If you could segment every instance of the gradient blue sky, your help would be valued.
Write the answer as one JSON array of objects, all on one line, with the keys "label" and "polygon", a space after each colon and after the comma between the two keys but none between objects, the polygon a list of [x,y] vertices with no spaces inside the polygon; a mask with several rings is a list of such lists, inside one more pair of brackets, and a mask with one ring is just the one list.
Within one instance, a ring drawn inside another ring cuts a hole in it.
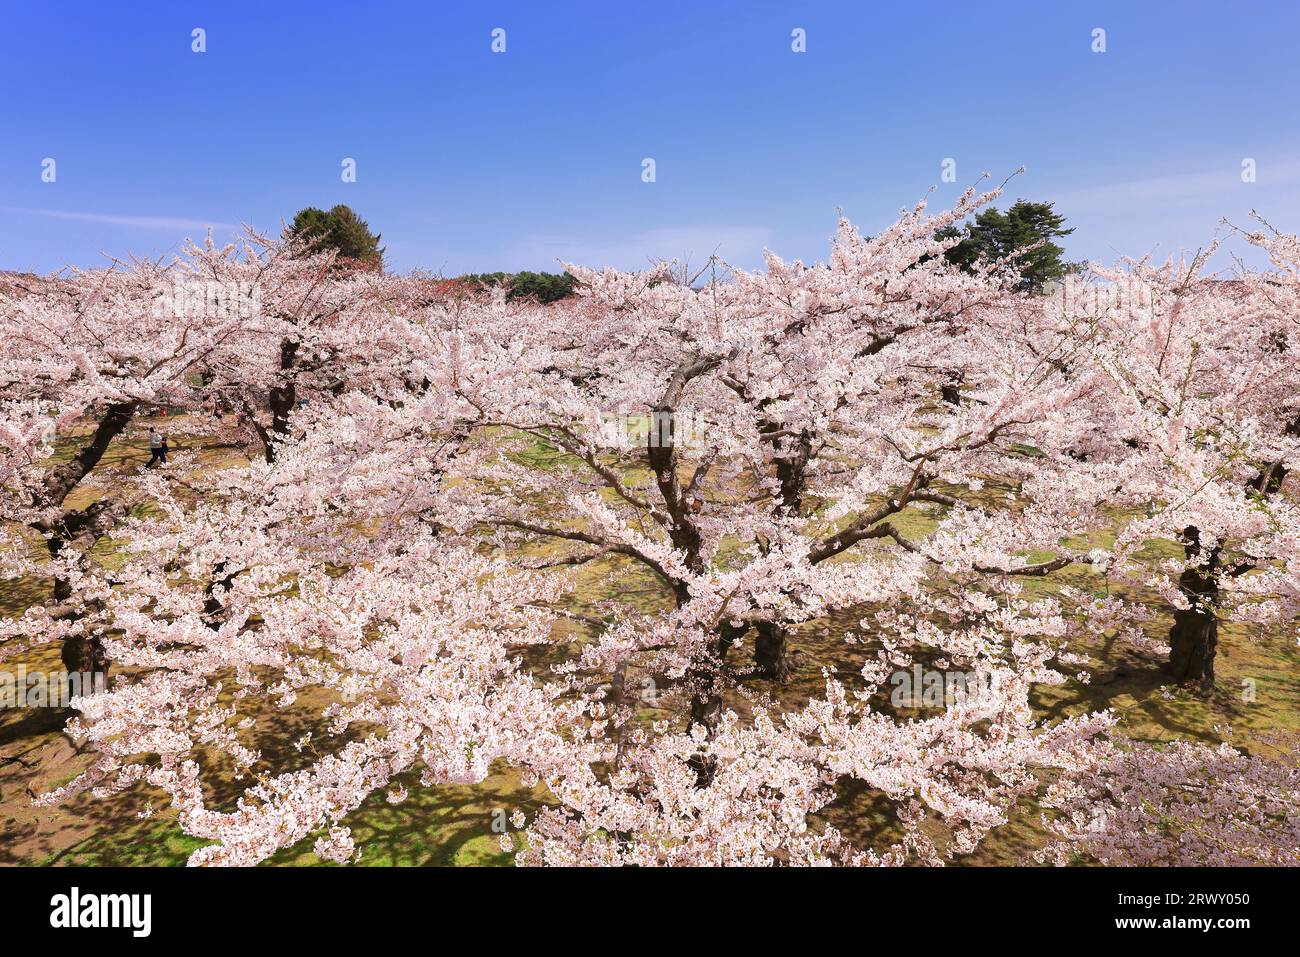
[{"label": "gradient blue sky", "polygon": [[[741,266],[755,264],[765,244],[787,258],[824,259],[838,208],[870,232],[936,184],[935,202],[945,204],[985,169],[999,180],[1023,164],[1011,194],[1055,201],[1078,230],[1066,243],[1070,258],[1113,260],[1120,254],[1170,253],[1204,244],[1224,216],[1239,222],[1255,207],[1281,228],[1300,232],[1300,5],[1292,2],[732,2],[434,2],[8,3],[0,31],[0,268],[44,271],[103,262],[102,254],[165,255],[210,224],[220,238],[244,221],[271,230],[302,206],[348,203],[384,235],[390,266],[444,271],[555,269],[557,259],[635,268],[651,256],[703,258],[715,251]],[[341,158],[357,159],[358,182],[340,182]],[[958,183],[939,183],[943,158],[957,160]],[[489,51],[492,28],[507,29],[507,53]],[[207,53],[190,52],[192,28],[207,29]],[[641,182],[642,157],[656,159],[658,182]],[[1107,53],[1090,51],[1093,27],[1107,30]],[[794,27],[807,30],[807,53],[790,52]],[[40,181],[44,157],[57,159],[57,183]],[[1244,157],[1257,160],[1257,183],[1240,182]]]}]

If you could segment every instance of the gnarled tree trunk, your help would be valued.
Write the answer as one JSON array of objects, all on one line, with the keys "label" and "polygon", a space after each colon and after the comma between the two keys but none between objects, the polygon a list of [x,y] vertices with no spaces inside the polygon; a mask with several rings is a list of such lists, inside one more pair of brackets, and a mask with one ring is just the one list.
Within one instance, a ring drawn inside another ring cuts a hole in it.
[{"label": "gnarled tree trunk", "polygon": [[779,683],[786,683],[791,673],[785,630],[779,624],[772,622],[760,622],[756,627],[755,656],[758,672],[761,676]]},{"label": "gnarled tree trunk", "polygon": [[[71,460],[50,470],[43,480],[41,503],[45,508],[62,510],[56,520],[36,524],[35,529],[46,537],[46,547],[52,558],[57,558],[66,547],[76,547],[83,561],[93,546],[125,512],[125,506],[102,500],[80,510],[65,509],[64,503],[71,492],[99,463],[112,440],[124,430],[140,404],[133,401],[108,405],[88,441]],[[60,658],[69,673],[87,673],[94,676],[94,688],[106,682],[109,664],[102,642],[95,636],[73,635],[65,639]],[[70,605],[72,586],[65,578],[56,575],[52,597],[54,612],[58,617],[75,618],[80,615]]]},{"label": "gnarled tree trunk", "polygon": [[962,369],[947,369],[942,371],[942,378],[940,384],[941,399],[946,404],[959,407],[962,403],[962,389],[965,384],[965,375]]},{"label": "gnarled tree trunk", "polygon": [[[1179,578],[1180,589],[1190,604],[1189,608],[1176,610],[1170,636],[1169,669],[1177,682],[1197,682],[1208,686],[1214,682],[1214,662],[1217,646],[1218,621],[1216,609],[1219,591],[1219,548],[1215,546],[1201,564],[1186,569]],[[1189,526],[1184,532],[1185,548],[1189,559],[1199,555],[1199,530]]]},{"label": "gnarled tree trunk", "polygon": [[[724,622],[719,628],[716,646],[716,662],[713,668],[697,668],[687,675],[687,683],[691,690],[690,717],[692,725],[698,724],[706,728],[711,736],[721,718],[723,706],[722,692],[723,680],[722,671],[729,648],[747,631],[747,626]],[[715,761],[710,757],[697,753],[690,759],[689,763],[696,776],[698,787],[706,787],[711,780],[716,766]]]},{"label": "gnarled tree trunk", "polygon": [[74,676],[79,675],[89,675],[91,679],[90,684],[80,683],[80,693],[88,693],[90,689],[98,689],[106,687],[108,674],[111,663],[101,640],[97,636],[73,635],[66,638],[61,653],[61,660],[68,674],[69,690],[70,695],[77,693],[78,689]]},{"label": "gnarled tree trunk", "polygon": [[280,356],[280,368],[283,374],[282,382],[271,388],[268,398],[272,419],[270,435],[259,429],[265,448],[265,458],[268,463],[273,463],[275,458],[275,442],[289,434],[289,418],[296,403],[296,381],[290,374],[297,364],[299,344],[295,341],[285,338],[281,343]]}]

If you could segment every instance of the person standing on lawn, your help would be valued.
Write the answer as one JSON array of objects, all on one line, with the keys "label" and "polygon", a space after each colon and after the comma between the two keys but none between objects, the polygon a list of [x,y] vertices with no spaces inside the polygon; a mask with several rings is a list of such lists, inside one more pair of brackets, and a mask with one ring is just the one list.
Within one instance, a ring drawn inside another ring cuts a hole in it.
[{"label": "person standing on lawn", "polygon": [[166,438],[159,433],[152,427],[150,427],[149,434],[149,441],[151,457],[145,468],[151,468],[160,462],[166,465],[166,455],[167,451]]}]

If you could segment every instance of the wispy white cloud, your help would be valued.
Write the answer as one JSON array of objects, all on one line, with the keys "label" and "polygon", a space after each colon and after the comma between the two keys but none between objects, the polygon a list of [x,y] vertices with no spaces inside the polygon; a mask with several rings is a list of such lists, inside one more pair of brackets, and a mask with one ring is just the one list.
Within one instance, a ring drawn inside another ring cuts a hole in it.
[{"label": "wispy white cloud", "polygon": [[30,208],[4,207],[6,212],[37,216],[48,218],[84,222],[99,223],[136,228],[163,230],[234,230],[239,227],[235,224],[186,218],[104,214],[88,212]]},{"label": "wispy white cloud", "polygon": [[1261,191],[1293,184],[1300,181],[1300,162],[1289,160],[1275,163],[1262,158],[1256,167],[1256,183],[1243,184],[1240,165],[1226,164],[1220,168],[1181,172],[1068,188],[1051,194],[1049,198],[1057,201],[1059,207],[1073,206],[1079,208],[1095,206],[1128,210],[1137,205],[1152,204],[1166,205],[1171,202],[1235,195],[1248,186]]}]

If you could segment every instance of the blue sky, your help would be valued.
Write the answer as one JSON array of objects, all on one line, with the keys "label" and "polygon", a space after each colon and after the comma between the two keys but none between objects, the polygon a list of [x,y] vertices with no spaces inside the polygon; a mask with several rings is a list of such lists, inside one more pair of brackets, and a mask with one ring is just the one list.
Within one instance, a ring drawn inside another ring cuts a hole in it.
[{"label": "blue sky", "polygon": [[[1223,216],[1240,223],[1256,207],[1280,228],[1300,232],[1300,4],[1289,2],[726,2],[461,2],[173,3],[12,3],[0,33],[0,268],[43,271],[104,262],[102,254],[164,256],[211,225],[220,239],[244,221],[272,231],[302,206],[348,203],[384,235],[390,267],[458,272],[556,268],[556,259],[635,268],[652,256],[704,258],[715,250],[738,265],[754,265],[765,244],[787,258],[824,259],[838,209],[871,232],[936,185],[933,201],[944,205],[984,170],[999,180],[1023,164],[1011,194],[1055,201],[1078,231],[1066,243],[1070,258],[1111,261],[1121,254],[1173,253],[1205,243]],[[357,182],[340,181],[344,157],[357,160]],[[191,52],[193,28],[206,29],[207,53]],[[791,30],[806,30],[807,53],[791,52]],[[941,183],[943,159],[956,160],[957,183]],[[506,30],[506,53],[491,52],[491,30]],[[57,181],[41,182],[42,160],[57,161]],[[1106,53],[1092,53],[1092,30],[1106,30]],[[656,160],[656,182],[641,182],[645,157]],[[1256,160],[1256,182],[1240,180],[1245,158]]]}]

